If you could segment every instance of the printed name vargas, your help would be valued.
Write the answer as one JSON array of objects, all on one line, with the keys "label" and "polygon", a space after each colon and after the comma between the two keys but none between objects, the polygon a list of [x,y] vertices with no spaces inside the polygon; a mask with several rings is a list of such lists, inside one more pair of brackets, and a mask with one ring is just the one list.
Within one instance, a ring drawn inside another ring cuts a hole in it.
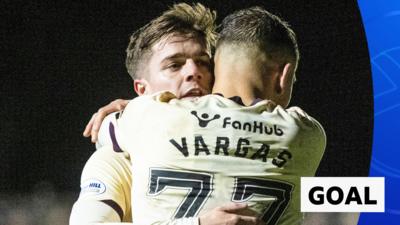
[{"label": "printed name vargas", "polygon": [[[222,149],[223,154],[226,156],[232,155],[238,157],[247,158],[247,156],[251,147],[250,145],[250,141],[244,138],[239,138],[237,142],[236,149],[230,148],[230,141],[228,137],[216,137],[216,143],[214,151],[214,155],[219,155]],[[203,154],[210,155],[210,151],[202,136],[195,136],[194,143],[195,147],[194,151],[194,155],[197,156],[201,153]],[[284,165],[292,158],[292,154],[288,151],[284,149],[281,149],[277,156],[272,159],[272,163],[278,167],[282,167]],[[270,150],[270,146],[266,144],[262,144],[249,158],[254,160],[256,159],[260,159],[265,163]],[[188,147],[186,137],[182,137],[180,143],[173,139],[170,139],[169,142],[186,157],[190,156],[189,155]],[[229,150],[234,150],[234,154],[229,154]]]}]

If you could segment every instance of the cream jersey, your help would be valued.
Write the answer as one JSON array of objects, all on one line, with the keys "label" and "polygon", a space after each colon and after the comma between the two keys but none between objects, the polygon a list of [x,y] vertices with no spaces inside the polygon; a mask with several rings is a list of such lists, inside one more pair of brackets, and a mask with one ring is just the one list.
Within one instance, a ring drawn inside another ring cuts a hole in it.
[{"label": "cream jersey", "polygon": [[132,157],[133,184],[132,189],[132,212],[134,224],[154,224],[174,218],[193,217],[229,202],[247,202],[252,210],[256,211],[267,225],[289,225],[300,224],[302,220],[300,209],[300,176],[314,176],[324,151],[326,138],[321,125],[298,108],[284,109],[265,100],[248,107],[242,106],[231,100],[215,95],[209,95],[193,100],[177,100],[171,93],[166,92],[137,98],[130,102],[116,123],[111,123],[109,128],[114,147],[126,150]]},{"label": "cream jersey", "polygon": [[114,151],[113,147],[105,145],[96,150],[88,160],[82,172],[81,179],[81,191],[78,199],[75,203],[71,213],[70,224],[92,224],[96,222],[132,222],[131,209],[131,171],[130,169],[131,165],[129,155],[125,152],[118,152]]}]

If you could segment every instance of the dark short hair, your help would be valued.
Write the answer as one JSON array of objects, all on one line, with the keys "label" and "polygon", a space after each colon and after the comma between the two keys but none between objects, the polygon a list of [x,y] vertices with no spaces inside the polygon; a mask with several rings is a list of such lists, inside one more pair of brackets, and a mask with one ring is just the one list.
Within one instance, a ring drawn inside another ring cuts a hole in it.
[{"label": "dark short hair", "polygon": [[216,38],[215,23],[216,13],[199,3],[191,5],[184,3],[174,5],[160,16],[154,19],[131,35],[129,44],[127,50],[126,65],[128,72],[133,79],[139,78],[138,72],[142,70],[147,64],[146,60],[148,60],[151,55],[151,48],[163,38],[173,35],[181,35],[185,37],[197,39],[200,43],[205,45],[207,51],[211,58],[211,49],[215,47]]},{"label": "dark short hair", "polygon": [[285,21],[262,8],[257,6],[237,11],[229,15],[223,20],[219,38],[217,42],[217,48],[224,44],[247,45],[252,46],[256,45],[273,60],[293,60],[296,64],[296,68],[299,57],[299,52],[295,34],[293,31]]}]

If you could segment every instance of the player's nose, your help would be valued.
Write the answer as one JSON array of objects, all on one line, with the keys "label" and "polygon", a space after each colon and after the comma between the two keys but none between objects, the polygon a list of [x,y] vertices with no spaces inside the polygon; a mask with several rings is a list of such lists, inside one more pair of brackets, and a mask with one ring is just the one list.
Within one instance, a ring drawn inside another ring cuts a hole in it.
[{"label": "player's nose", "polygon": [[193,59],[187,59],[182,71],[184,75],[184,80],[188,82],[195,81],[199,81],[203,79],[204,75],[199,67],[199,65],[197,65]]}]

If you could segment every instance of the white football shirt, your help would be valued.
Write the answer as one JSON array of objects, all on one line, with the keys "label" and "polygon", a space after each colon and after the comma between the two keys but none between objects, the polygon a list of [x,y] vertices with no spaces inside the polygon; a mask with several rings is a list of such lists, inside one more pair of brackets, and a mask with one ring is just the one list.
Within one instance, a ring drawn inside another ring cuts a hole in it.
[{"label": "white football shirt", "polygon": [[267,225],[287,225],[300,224],[302,220],[300,209],[300,176],[313,176],[319,164],[325,148],[326,136],[320,124],[297,107],[286,109],[265,100],[248,107],[242,106],[231,100],[215,95],[207,95],[194,100],[177,100],[171,93],[165,92],[149,96],[142,96],[131,101],[117,121],[110,124],[109,130],[115,147],[128,151],[131,156],[133,176],[132,195],[132,214],[134,224],[156,224],[160,221],[184,217],[193,217],[229,202],[247,202],[252,210],[256,211]]}]

